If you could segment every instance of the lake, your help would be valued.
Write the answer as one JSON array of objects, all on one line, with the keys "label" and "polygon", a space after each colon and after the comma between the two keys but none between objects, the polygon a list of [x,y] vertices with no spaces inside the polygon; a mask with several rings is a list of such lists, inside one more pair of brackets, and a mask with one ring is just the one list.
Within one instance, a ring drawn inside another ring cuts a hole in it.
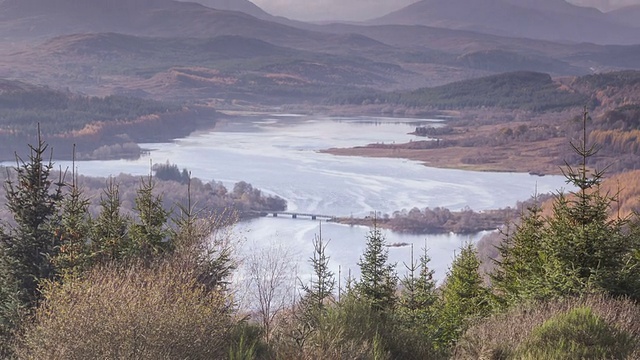
[{"label": "lake", "polygon": [[[429,168],[417,162],[405,160],[356,157],[341,157],[317,152],[326,148],[359,146],[374,143],[398,143],[424,139],[408,134],[421,125],[441,126],[442,120],[374,117],[328,117],[272,114],[248,116],[221,121],[212,131],[196,133],[169,143],[140,144],[150,150],[149,154],[136,161],[88,161],[75,163],[81,174],[105,176],[127,173],[142,175],[149,174],[150,163],[173,163],[190,170],[193,176],[209,181],[221,181],[229,186],[238,181],[245,181],[269,194],[277,195],[287,200],[289,211],[342,216],[366,216],[372,212],[387,213],[415,207],[445,207],[455,211],[467,207],[477,211],[512,206],[518,201],[529,198],[534,192],[543,193],[552,192],[565,187],[564,178],[559,176],[535,176],[519,173],[491,173]],[[303,275],[309,271],[306,261],[312,254],[312,239],[319,229],[319,222],[279,217],[257,219],[237,225],[236,233],[241,240],[241,253],[260,251],[261,247],[279,244],[288,249]],[[344,275],[349,268],[357,276],[357,262],[365,246],[366,228],[324,223],[322,229],[323,237],[331,240],[327,250],[335,273],[340,265]],[[483,234],[464,236],[452,234],[421,236],[384,232],[389,243],[414,243],[417,254],[427,241],[437,279],[443,278],[457,248],[468,241],[476,242]],[[390,248],[390,259],[402,267],[402,262],[409,262],[409,247]],[[69,162],[56,162],[64,167]]]}]

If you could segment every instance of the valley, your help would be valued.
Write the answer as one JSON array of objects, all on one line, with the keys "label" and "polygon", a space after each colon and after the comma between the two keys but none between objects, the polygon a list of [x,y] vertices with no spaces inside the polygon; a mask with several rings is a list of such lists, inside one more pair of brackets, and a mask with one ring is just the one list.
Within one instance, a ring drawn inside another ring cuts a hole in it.
[{"label": "valley", "polygon": [[[288,2],[236,0],[0,0],[0,237],[0,359],[96,358],[273,359],[416,359],[531,358],[625,358],[640,358],[640,310],[640,10],[635,1],[557,0],[428,0],[357,2],[292,0]],[[577,332],[595,336],[585,345],[573,336]],[[612,334],[597,350],[597,334]],[[543,339],[549,328],[558,344]],[[301,17],[285,18],[285,10]],[[321,218],[291,214],[323,214]]]}]

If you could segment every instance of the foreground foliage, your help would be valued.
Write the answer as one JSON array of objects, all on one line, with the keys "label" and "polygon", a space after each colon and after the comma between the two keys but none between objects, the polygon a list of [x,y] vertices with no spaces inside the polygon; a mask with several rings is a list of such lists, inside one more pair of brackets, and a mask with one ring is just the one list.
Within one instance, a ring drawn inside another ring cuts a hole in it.
[{"label": "foreground foliage", "polygon": [[22,359],[120,359],[125,358],[166,359],[173,358],[204,359],[221,358],[225,356],[234,322],[228,297],[222,292],[208,290],[204,285],[199,283],[189,263],[178,257],[160,262],[151,266],[139,265],[98,267],[78,279],[60,284],[51,282],[44,290],[46,297],[36,312],[34,325],[28,326],[16,354]]},{"label": "foreground foliage", "polygon": [[461,337],[456,346],[454,354],[454,359],[520,359],[524,358],[539,359],[634,359],[640,356],[640,306],[636,303],[623,299],[614,299],[601,295],[594,295],[582,298],[574,298],[521,305],[505,313],[497,314],[476,324]]}]

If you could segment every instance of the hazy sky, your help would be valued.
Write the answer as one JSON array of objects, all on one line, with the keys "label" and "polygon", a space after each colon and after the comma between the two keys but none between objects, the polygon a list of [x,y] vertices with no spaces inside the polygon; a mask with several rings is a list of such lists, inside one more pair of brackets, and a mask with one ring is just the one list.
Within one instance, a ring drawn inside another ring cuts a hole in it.
[{"label": "hazy sky", "polygon": [[[312,21],[323,20],[365,20],[384,15],[390,12],[406,6],[419,0],[250,0],[273,15],[284,16],[292,19]],[[576,4],[596,7],[604,11],[608,11],[618,7],[634,4],[640,4],[640,0],[567,0],[570,2]]]},{"label": "hazy sky", "polygon": [[590,6],[598,8],[603,11],[609,11],[621,7],[629,5],[636,5],[640,4],[640,0],[568,0],[568,2],[573,3],[579,5]]}]

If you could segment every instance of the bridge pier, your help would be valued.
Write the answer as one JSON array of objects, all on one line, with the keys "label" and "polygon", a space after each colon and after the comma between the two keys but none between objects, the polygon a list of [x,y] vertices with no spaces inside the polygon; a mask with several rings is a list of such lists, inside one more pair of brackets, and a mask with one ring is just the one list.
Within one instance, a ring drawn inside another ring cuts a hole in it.
[{"label": "bridge pier", "polygon": [[292,218],[295,219],[297,219],[297,214],[292,214]]},{"label": "bridge pier", "polygon": [[278,213],[273,213],[273,217],[278,217]]}]

